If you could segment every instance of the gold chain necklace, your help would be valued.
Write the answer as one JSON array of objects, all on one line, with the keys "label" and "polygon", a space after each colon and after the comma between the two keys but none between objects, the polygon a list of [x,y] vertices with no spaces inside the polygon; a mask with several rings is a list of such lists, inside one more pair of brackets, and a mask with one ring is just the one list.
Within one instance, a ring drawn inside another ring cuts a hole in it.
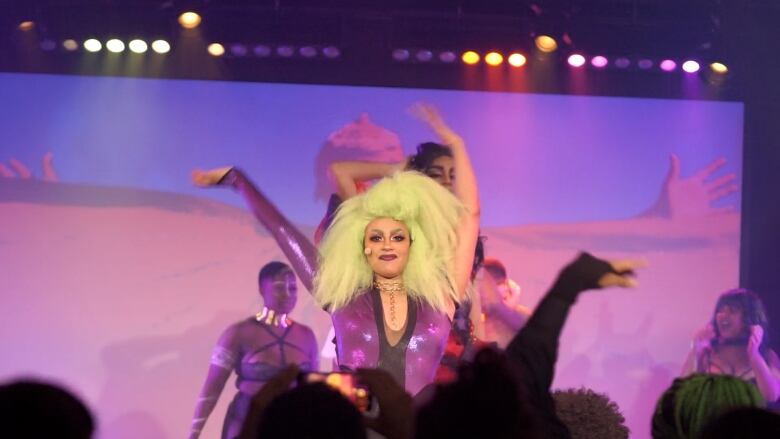
[{"label": "gold chain necklace", "polygon": [[397,323],[396,308],[396,295],[405,293],[405,290],[402,279],[394,279],[390,280],[374,280],[374,286],[382,293],[386,293],[389,297],[390,324],[388,325],[392,330],[396,331],[401,329],[401,326]]},{"label": "gold chain necklace", "polygon": [[264,306],[261,312],[258,312],[255,316],[256,321],[271,326],[277,327],[286,328],[292,324],[292,322],[288,317],[286,313],[281,314],[277,314],[275,311]]}]

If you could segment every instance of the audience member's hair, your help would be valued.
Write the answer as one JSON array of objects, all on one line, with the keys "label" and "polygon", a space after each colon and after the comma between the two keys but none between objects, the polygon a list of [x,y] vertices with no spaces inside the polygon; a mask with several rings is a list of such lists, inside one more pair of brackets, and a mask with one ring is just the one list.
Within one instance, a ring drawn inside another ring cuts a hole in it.
[{"label": "audience member's hair", "polygon": [[91,438],[94,430],[94,422],[89,410],[81,401],[72,394],[62,388],[52,384],[33,381],[19,381],[0,386],[0,429],[3,437],[11,437],[75,439],[86,439]]},{"label": "audience member's hair", "polygon": [[754,407],[734,409],[716,418],[705,426],[700,437],[702,439],[749,439],[780,438],[780,414],[774,413],[768,410]]},{"label": "audience member's hair", "polygon": [[707,423],[729,410],[742,407],[764,407],[763,399],[755,386],[736,377],[725,375],[694,374],[684,378],[677,378],[668,390],[659,398],[652,421],[652,438],[657,439],[693,439],[698,437],[702,429]]},{"label": "audience member's hair", "polygon": [[524,402],[517,379],[504,354],[492,349],[483,349],[475,357],[473,362],[460,367],[457,380],[452,383],[438,386],[432,398],[418,410],[415,422],[415,437],[428,439],[462,437],[501,439],[506,438],[534,438],[539,437],[530,407]]},{"label": "audience member's hair", "polygon": [[275,398],[264,411],[258,430],[258,439],[305,438],[313,439],[322,438],[366,439],[366,432],[363,422],[362,416],[353,404],[337,391],[322,383],[312,383],[298,386],[291,390]]},{"label": "audience member's hair", "polygon": [[568,428],[571,434],[572,439],[628,439],[630,431],[624,424],[625,419],[616,403],[612,401],[605,395],[586,388],[558,390],[552,394],[555,401],[556,413]]}]

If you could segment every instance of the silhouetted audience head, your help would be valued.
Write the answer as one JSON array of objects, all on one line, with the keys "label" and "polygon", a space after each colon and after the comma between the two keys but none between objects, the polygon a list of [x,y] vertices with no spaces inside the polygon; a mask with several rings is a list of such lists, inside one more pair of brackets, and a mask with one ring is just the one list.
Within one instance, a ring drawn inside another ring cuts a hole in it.
[{"label": "silhouetted audience head", "polygon": [[366,439],[366,432],[361,414],[354,405],[337,391],[321,383],[299,385],[273,399],[264,411],[258,430],[257,439],[280,439],[287,438],[291,439],[306,438],[311,439],[324,438]]},{"label": "silhouetted audience head", "polygon": [[92,415],[86,406],[71,393],[56,385],[40,382],[23,380],[0,386],[0,437],[25,438],[88,439],[92,437],[95,425]]},{"label": "silhouetted audience head", "polygon": [[702,439],[751,439],[780,438],[780,414],[774,413],[768,410],[754,407],[734,409],[716,418],[705,426],[700,437]]},{"label": "silhouetted audience head", "polygon": [[482,349],[475,357],[472,363],[462,365],[458,372],[458,378],[455,382],[438,386],[430,400],[419,408],[415,422],[415,437],[422,439],[465,437],[501,439],[506,438],[539,438],[531,409],[525,402],[514,371],[510,366],[505,355],[493,349]]},{"label": "silhouetted audience head", "polygon": [[652,421],[652,438],[657,439],[693,439],[697,438],[705,425],[720,415],[732,409],[743,407],[762,407],[766,404],[755,386],[736,377],[725,375],[695,374],[687,377],[676,379],[668,390],[659,398]]},{"label": "silhouetted audience head", "polygon": [[630,429],[624,425],[625,419],[616,403],[612,401],[605,395],[586,388],[559,390],[552,393],[555,402],[556,414],[569,429],[572,439],[625,439],[629,437]]}]

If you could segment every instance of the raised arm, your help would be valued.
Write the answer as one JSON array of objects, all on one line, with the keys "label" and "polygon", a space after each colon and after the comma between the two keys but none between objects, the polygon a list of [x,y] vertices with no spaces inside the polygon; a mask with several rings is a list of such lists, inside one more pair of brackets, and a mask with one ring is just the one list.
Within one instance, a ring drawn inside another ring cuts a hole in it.
[{"label": "raised arm", "polygon": [[461,219],[458,228],[458,242],[454,264],[458,292],[461,298],[465,300],[467,288],[470,282],[474,253],[478,237],[481,211],[477,180],[468,154],[463,139],[447,125],[434,107],[424,104],[417,104],[412,109],[415,115],[428,125],[439,137],[441,141],[451,149],[455,171],[454,192],[466,208],[466,212]]},{"label": "raised arm", "polygon": [[348,199],[358,194],[358,185],[363,182],[389,176],[397,172],[402,170],[407,166],[408,160],[396,163],[388,163],[361,161],[342,161],[334,162],[329,166],[337,185],[337,193],[342,200]]},{"label": "raised arm", "polygon": [[207,376],[197,400],[189,435],[189,439],[198,439],[209,416],[213,410],[226,383],[240,356],[240,350],[236,335],[235,326],[231,326],[222,334],[213,351]]},{"label": "raised arm", "polygon": [[[553,379],[558,350],[558,341],[569,311],[580,293],[586,290],[612,286],[633,287],[637,283],[628,275],[642,264],[634,261],[606,262],[583,252],[577,259],[562,270],[554,284],[536,308],[530,319],[514,338],[506,349],[507,356],[522,370],[520,376],[530,401],[540,411],[549,427],[556,430],[565,429],[555,415],[554,403],[549,391]],[[550,437],[568,437],[568,434],[551,434]]]},{"label": "raised arm", "polygon": [[193,182],[197,185],[204,187],[222,185],[231,187],[240,193],[256,217],[272,236],[289,261],[295,272],[309,292],[312,292],[313,280],[316,267],[318,254],[316,248],[277,208],[239,169],[231,167],[214,169],[209,171],[193,170],[192,175]]}]

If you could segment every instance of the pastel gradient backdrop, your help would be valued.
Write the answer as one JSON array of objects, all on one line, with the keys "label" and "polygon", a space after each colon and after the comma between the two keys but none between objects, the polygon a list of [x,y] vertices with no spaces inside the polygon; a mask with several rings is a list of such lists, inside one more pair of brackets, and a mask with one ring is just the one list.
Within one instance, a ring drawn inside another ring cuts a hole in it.
[{"label": "pastel gradient backdrop", "polygon": [[[637,291],[592,291],[577,302],[563,335],[555,386],[587,386],[609,394],[623,408],[634,438],[649,438],[649,419],[655,400],[679,370],[693,332],[707,320],[717,295],[738,282],[740,191],[707,203],[707,183],[732,172],[740,184],[743,105],[732,102],[659,100],[430,90],[0,74],[0,164],[16,158],[38,175],[43,154],[52,151],[60,182],[0,177],[1,379],[30,374],[59,380],[80,393],[98,413],[101,438],[173,438],[185,436],[214,342],[226,325],[255,313],[260,306],[255,273],[265,262],[283,257],[233,192],[193,188],[188,177],[192,168],[239,164],[293,221],[310,233],[325,212],[325,199],[315,197],[315,160],[330,136],[365,114],[371,122],[396,134],[406,155],[420,142],[434,139],[426,127],[408,114],[407,108],[416,101],[432,102],[467,142],[479,179],[488,256],[501,258],[523,290],[523,302],[534,307],[560,267],[583,248],[603,257],[645,257],[649,263]],[[313,327],[324,345],[329,326],[328,317],[302,293],[294,317]],[[661,215],[640,215],[656,203],[669,170],[671,153],[679,157],[680,175],[669,187],[672,208]],[[217,437],[233,390],[231,381],[205,428],[203,438]],[[719,157],[726,162],[707,179],[697,179],[698,173]],[[377,158],[395,158],[401,153],[390,144]]]}]

